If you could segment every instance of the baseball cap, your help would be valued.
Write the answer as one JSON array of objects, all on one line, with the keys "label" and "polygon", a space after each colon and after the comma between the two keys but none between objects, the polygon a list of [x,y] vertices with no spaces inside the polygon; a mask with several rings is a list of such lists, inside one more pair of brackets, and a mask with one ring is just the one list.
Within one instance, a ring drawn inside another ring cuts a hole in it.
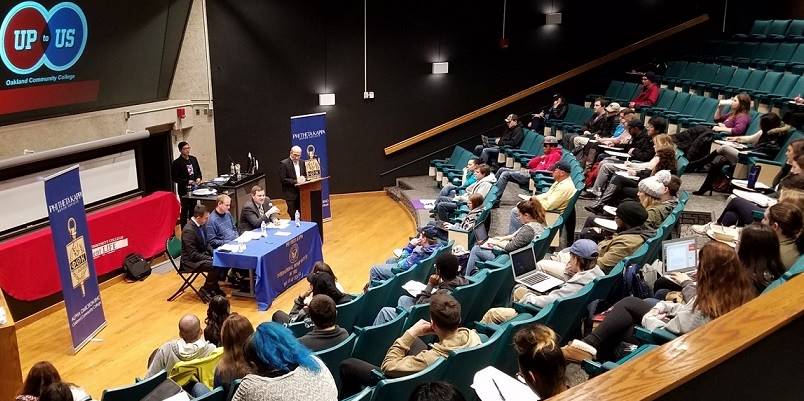
[{"label": "baseball cap", "polygon": [[606,111],[612,113],[619,113],[619,112],[621,108],[620,104],[615,102],[611,102],[605,109]]},{"label": "baseball cap", "polygon": [[579,239],[573,243],[569,250],[569,252],[580,257],[584,259],[589,259],[594,258],[598,256],[598,249],[597,245],[594,241],[587,239]]},{"label": "baseball cap", "polygon": [[557,144],[558,142],[557,138],[554,136],[545,136],[544,140],[544,144]]}]

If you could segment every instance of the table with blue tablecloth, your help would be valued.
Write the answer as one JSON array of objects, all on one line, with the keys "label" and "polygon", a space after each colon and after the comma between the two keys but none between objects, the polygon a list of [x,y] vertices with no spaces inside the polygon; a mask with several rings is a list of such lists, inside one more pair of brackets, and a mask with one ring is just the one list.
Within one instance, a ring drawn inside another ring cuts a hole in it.
[{"label": "table with blue tablecloth", "polygon": [[[301,222],[298,228],[292,221],[289,226],[282,229],[268,228],[266,237],[253,240],[246,243],[246,249],[241,252],[221,252],[216,250],[213,254],[213,266],[220,268],[232,268],[253,270],[255,278],[254,287],[258,310],[263,311],[268,309],[275,298],[285,290],[309,274],[312,270],[314,263],[323,260],[321,239],[315,222]],[[280,235],[283,231],[291,234],[284,236]]]}]

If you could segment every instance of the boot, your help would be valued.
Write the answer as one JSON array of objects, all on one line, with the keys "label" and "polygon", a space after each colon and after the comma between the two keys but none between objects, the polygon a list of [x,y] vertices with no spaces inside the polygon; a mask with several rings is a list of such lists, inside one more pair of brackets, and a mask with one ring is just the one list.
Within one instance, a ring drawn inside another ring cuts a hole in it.
[{"label": "boot", "polygon": [[700,169],[700,168],[713,161],[718,154],[716,152],[712,152],[704,157],[690,162],[687,166],[687,171],[695,171]]},{"label": "boot", "polygon": [[693,195],[702,196],[707,193],[711,196],[713,189],[713,184],[715,180],[718,176],[720,170],[722,166],[715,163],[710,169],[706,176],[704,181],[701,186],[698,190],[693,192]]}]

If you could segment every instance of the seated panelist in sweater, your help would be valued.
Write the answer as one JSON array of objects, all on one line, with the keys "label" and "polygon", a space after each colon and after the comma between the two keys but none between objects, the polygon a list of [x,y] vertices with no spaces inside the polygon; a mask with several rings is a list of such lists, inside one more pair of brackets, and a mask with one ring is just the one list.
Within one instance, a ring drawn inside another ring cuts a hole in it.
[{"label": "seated panelist in sweater", "polygon": [[256,185],[251,188],[251,200],[245,203],[241,211],[238,227],[241,232],[250,231],[261,227],[261,223],[275,223],[279,220],[278,216],[279,210],[272,203],[269,197],[266,196],[265,191],[262,187]]},{"label": "seated panelist in sweater", "polygon": [[217,206],[210,215],[206,226],[208,241],[209,245],[213,248],[217,248],[224,244],[237,238],[239,234],[230,212],[231,203],[231,199],[227,194],[222,194],[217,197]]}]

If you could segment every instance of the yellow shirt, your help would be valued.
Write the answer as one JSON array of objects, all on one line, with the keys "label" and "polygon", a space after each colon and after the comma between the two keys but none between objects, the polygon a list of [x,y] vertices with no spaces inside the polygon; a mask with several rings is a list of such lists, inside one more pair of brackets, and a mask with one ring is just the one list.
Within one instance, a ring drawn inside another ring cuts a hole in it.
[{"label": "yellow shirt", "polygon": [[569,176],[562,181],[558,182],[554,182],[546,192],[538,195],[536,197],[546,211],[552,211],[563,212],[566,208],[570,200],[574,195],[576,191],[575,185]]}]

